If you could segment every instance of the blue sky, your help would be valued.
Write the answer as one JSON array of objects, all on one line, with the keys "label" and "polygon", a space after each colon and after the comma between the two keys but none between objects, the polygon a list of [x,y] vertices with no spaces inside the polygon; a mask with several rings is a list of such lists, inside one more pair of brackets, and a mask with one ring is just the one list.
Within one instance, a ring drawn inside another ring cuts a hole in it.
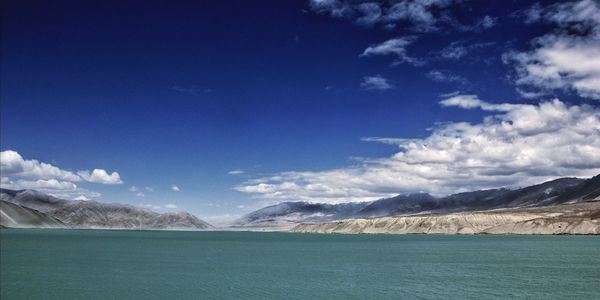
[{"label": "blue sky", "polygon": [[[562,176],[590,176],[599,172],[598,100],[600,96],[600,10],[597,2],[416,0],[384,2],[319,0],[315,1],[107,1],[95,3],[84,1],[2,1],[0,120],[3,188],[35,188],[70,199],[82,197],[104,202],[122,202],[162,211],[181,209],[209,218],[232,218],[264,205],[289,200],[331,202],[364,201],[394,194],[423,191],[440,194],[472,189],[522,185]],[[513,162],[502,161],[493,155],[515,156]],[[476,143],[466,150],[449,145],[460,145]],[[540,145],[555,148],[554,154],[544,151]]]}]

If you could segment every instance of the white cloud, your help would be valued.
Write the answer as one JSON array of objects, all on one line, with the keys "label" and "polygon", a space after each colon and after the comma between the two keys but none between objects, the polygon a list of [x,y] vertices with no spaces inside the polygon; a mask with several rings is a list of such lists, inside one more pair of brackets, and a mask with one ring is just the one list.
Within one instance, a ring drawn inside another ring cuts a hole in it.
[{"label": "white cloud", "polygon": [[515,81],[517,85],[532,88],[537,88],[541,92],[547,93],[553,90],[573,90],[582,97],[600,99],[600,3],[590,0],[584,0],[575,2],[559,3],[543,9],[537,7],[532,15],[539,16],[528,21],[542,20],[553,24],[557,27],[552,32],[532,40],[532,50],[527,52],[509,52],[503,56],[505,63],[515,63]]},{"label": "white cloud", "polygon": [[[136,186],[131,186],[129,189],[130,192],[135,193],[137,197],[145,197],[145,195],[141,190],[141,189]],[[144,190],[148,192],[154,192],[154,189],[146,186],[145,188],[144,186]]]},{"label": "white cloud", "polygon": [[378,55],[393,55],[397,57],[397,60],[393,63],[394,65],[404,63],[406,63],[417,66],[424,64],[422,60],[408,56],[407,54],[406,47],[413,43],[416,37],[402,37],[388,40],[381,43],[372,45],[365,49],[360,56],[363,57],[368,57]]},{"label": "white cloud", "polygon": [[[101,196],[100,193],[78,187],[75,183],[82,181],[81,171],[77,174],[71,171],[64,170],[51,164],[38,161],[34,159],[25,160],[18,152],[11,150],[0,151],[0,171],[2,178],[0,185],[3,188],[19,190],[22,189],[34,189],[62,199],[76,199],[80,200],[84,198],[89,199]],[[117,172],[116,177],[120,180]],[[85,175],[90,175],[87,171]]]},{"label": "white cloud", "polygon": [[179,192],[180,190],[180,188],[176,185],[172,185],[171,188],[171,190],[175,192]]},{"label": "white cloud", "polygon": [[497,18],[487,15],[475,21],[475,23],[470,25],[465,25],[461,24],[451,16],[451,5],[457,3],[464,5],[461,0],[406,0],[386,1],[354,0],[309,0],[309,4],[312,10],[318,13],[327,14],[335,18],[339,18],[352,20],[358,24],[365,26],[374,26],[379,25],[387,29],[393,29],[400,26],[414,32],[428,32],[440,30],[443,26],[463,31],[481,31],[493,27],[497,24]]},{"label": "white cloud", "polygon": [[79,171],[78,174],[80,176],[85,180],[89,182],[99,183],[104,184],[121,184],[123,183],[118,172],[112,172],[110,175],[105,169],[94,169],[91,173],[88,171]]},{"label": "white cloud", "polygon": [[544,11],[541,6],[540,3],[535,3],[530,7],[524,10],[518,11],[512,16],[514,17],[523,19],[525,24],[531,24],[540,21],[544,12]]},{"label": "white cloud", "polygon": [[46,180],[51,179],[71,181],[81,181],[80,177],[70,171],[63,170],[48,163],[40,162],[37,160],[25,160],[17,151],[7,150],[0,152],[0,170],[3,176],[14,177],[18,177],[32,179],[39,179]]},{"label": "white cloud", "polygon": [[363,82],[360,83],[361,88],[368,90],[374,90],[383,91],[391,89],[395,88],[394,87],[389,81],[389,80],[379,75],[374,75],[376,76],[366,76],[363,78]]},{"label": "white cloud", "polygon": [[511,111],[523,105],[505,103],[501,104],[492,104],[481,100],[475,95],[465,95],[459,94],[440,101],[440,104],[445,107],[454,106],[462,108],[467,109],[479,108],[486,111]]},{"label": "white cloud", "polygon": [[55,197],[63,199],[81,200],[82,197],[88,199],[101,196],[101,194],[78,187],[75,183],[67,181],[61,181],[54,179],[45,180],[41,179],[35,180],[11,179],[8,177],[2,177],[0,183],[0,187],[13,190],[32,189],[43,192]]},{"label": "white cloud", "polygon": [[166,204],[165,203],[164,207],[170,209],[177,209],[178,207],[177,205],[170,203]]},{"label": "white cloud", "polygon": [[366,138],[361,138],[361,141],[370,142],[376,142],[385,144],[396,145],[403,143],[408,140],[406,139],[400,138],[396,138],[376,137],[364,137]]},{"label": "white cloud", "polygon": [[91,199],[83,195],[79,195],[81,196],[78,196],[74,198],[73,199],[73,200],[82,201],[87,201],[91,200]]},{"label": "white cloud", "polygon": [[48,190],[63,190],[74,191],[77,189],[77,185],[71,182],[65,181],[61,181],[54,179],[45,180],[41,179],[33,181],[19,179],[14,181],[10,180],[7,178],[2,180],[2,186],[9,189],[25,189]]},{"label": "white cloud", "polygon": [[455,41],[451,43],[442,49],[439,53],[439,57],[443,59],[454,60],[459,60],[466,56],[467,54],[471,52],[489,47],[495,44],[494,42],[484,42],[472,43],[465,41]]},{"label": "white cloud", "polygon": [[486,29],[489,28],[491,28],[497,25],[497,18],[486,15],[478,22],[478,25]]},{"label": "white cloud", "polygon": [[425,74],[428,78],[434,81],[439,82],[457,83],[462,84],[466,84],[469,82],[466,78],[459,75],[453,74],[446,70],[432,70]]},{"label": "white cloud", "polygon": [[489,16],[490,15],[486,15],[481,18],[476,20],[473,24],[468,25],[464,25],[452,19],[449,20],[449,23],[455,28],[461,31],[470,32],[479,32],[496,26],[498,22],[498,18]]},{"label": "white cloud", "polygon": [[76,174],[70,171],[63,170],[53,165],[35,160],[25,160],[18,152],[10,150],[0,152],[0,170],[3,176],[37,180],[48,180],[52,179],[65,181],[76,182],[81,181],[82,178],[87,181],[108,184],[122,183],[118,172],[113,172],[110,176],[104,169],[94,169],[91,175],[88,171],[80,171]]},{"label": "white cloud", "polygon": [[[397,145],[400,151],[389,157],[365,159],[355,166],[317,172],[299,171],[283,172],[270,177],[254,179],[236,187],[238,191],[251,194],[265,201],[306,201],[334,203],[371,200],[411,192],[427,192],[437,195],[487,188],[525,186],[564,176],[589,177],[600,173],[600,109],[588,105],[569,106],[558,100],[535,105],[517,104],[493,104],[481,100],[473,95],[459,95],[441,101],[443,106],[454,106],[470,109],[479,108],[493,113],[479,123],[473,124],[461,122],[443,124],[432,130],[431,135],[425,138],[403,139],[387,139],[382,141]],[[375,141],[381,138],[370,138]]]},{"label": "white cloud", "polygon": [[245,173],[245,171],[237,169],[238,170],[233,170],[226,172],[230,175],[240,175]]},{"label": "white cloud", "polygon": [[371,26],[379,24],[387,28],[392,28],[401,23],[408,23],[410,30],[422,32],[438,30],[437,25],[438,21],[442,20],[440,10],[445,8],[454,1],[448,0],[411,0],[383,2],[369,1],[327,0],[310,0],[309,4],[312,10],[318,13],[327,13],[336,18],[353,19],[356,23],[367,26]]}]

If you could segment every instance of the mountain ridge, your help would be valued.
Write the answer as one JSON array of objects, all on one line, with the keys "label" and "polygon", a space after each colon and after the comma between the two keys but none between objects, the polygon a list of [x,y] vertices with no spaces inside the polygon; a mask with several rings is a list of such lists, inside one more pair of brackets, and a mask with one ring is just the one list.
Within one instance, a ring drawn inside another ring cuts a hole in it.
[{"label": "mountain ridge", "polygon": [[[210,224],[186,212],[158,213],[147,209],[119,203],[102,203],[94,201],[72,200],[61,199],[33,190],[18,190],[0,189],[0,200],[28,209],[33,210],[43,215],[61,221],[66,227],[81,228],[131,229],[209,229],[214,227]],[[10,217],[8,212],[18,215],[12,210],[6,212],[6,218]],[[19,227],[19,224],[13,224],[13,227]],[[3,209],[3,217],[5,213]]]},{"label": "mountain ridge", "polygon": [[250,213],[236,221],[235,225],[239,227],[286,227],[290,228],[301,223],[327,222],[352,218],[364,218],[422,214],[434,214],[476,211],[483,211],[495,209],[537,207],[573,203],[595,199],[600,199],[600,174],[588,179],[565,177],[526,187],[514,189],[499,188],[458,193],[437,198],[425,193],[418,193],[403,195],[366,202],[339,204],[330,204],[299,202],[285,202],[263,208]]}]

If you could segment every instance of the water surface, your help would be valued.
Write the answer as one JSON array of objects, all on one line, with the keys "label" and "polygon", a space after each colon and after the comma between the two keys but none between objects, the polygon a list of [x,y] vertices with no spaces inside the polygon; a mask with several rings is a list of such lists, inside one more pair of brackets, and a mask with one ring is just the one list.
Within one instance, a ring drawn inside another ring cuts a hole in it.
[{"label": "water surface", "polygon": [[283,233],[227,232],[110,231],[98,230],[4,230],[0,230],[0,296],[1,300],[16,299],[314,299],[377,299],[520,298],[535,299],[600,298],[600,238],[593,236],[447,236],[425,235],[330,235]]}]

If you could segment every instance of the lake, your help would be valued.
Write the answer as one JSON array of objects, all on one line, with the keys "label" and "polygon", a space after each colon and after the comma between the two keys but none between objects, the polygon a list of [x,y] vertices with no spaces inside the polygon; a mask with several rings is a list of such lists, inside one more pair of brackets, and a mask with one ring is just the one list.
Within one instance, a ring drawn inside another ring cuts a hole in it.
[{"label": "lake", "polygon": [[430,235],[330,235],[286,233],[75,230],[1,229],[0,234],[0,299],[15,299],[303,299],[428,299],[469,298],[588,299],[600,297],[600,236],[452,236]]}]

